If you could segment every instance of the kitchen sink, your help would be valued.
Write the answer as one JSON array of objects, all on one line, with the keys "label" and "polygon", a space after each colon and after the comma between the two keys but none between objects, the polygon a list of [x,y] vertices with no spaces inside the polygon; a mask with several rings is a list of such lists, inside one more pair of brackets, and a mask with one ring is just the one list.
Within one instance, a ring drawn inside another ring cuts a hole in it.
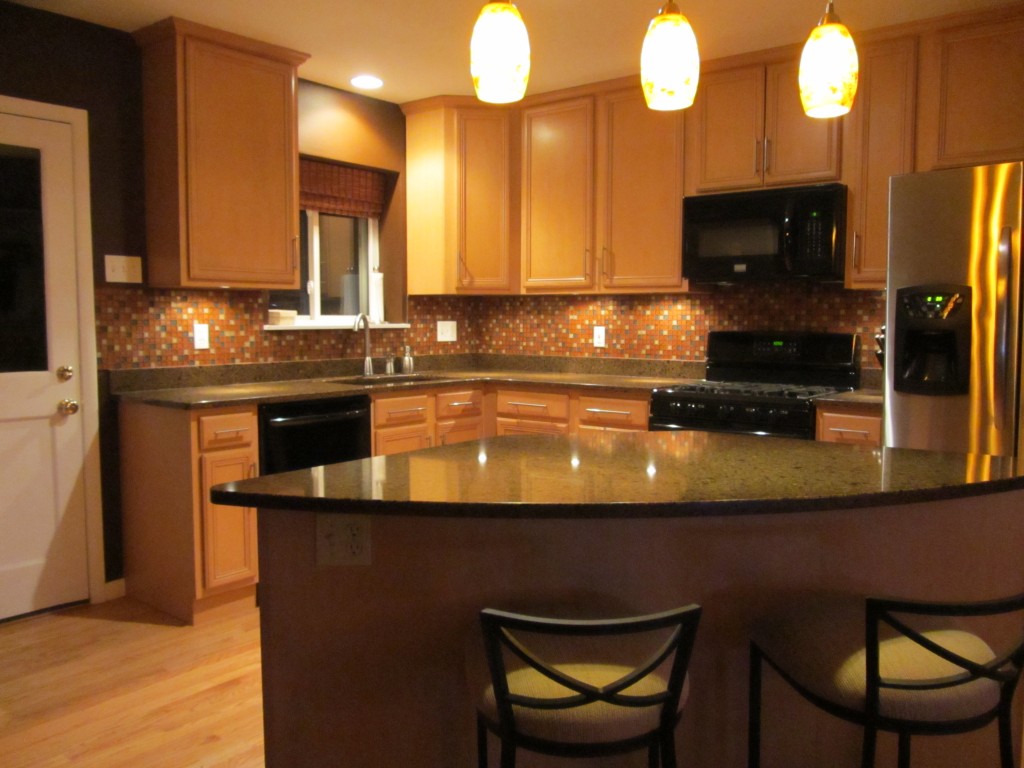
[{"label": "kitchen sink", "polygon": [[327,379],[323,379],[324,383],[379,385],[399,384],[403,383],[441,379],[446,377],[439,374],[423,373],[393,374],[381,373],[383,374],[359,375]]}]

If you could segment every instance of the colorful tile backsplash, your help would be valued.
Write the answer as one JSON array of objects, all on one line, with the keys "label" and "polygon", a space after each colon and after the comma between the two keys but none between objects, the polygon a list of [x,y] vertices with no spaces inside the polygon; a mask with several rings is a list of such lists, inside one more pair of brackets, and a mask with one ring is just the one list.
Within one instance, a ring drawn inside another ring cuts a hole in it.
[{"label": "colorful tile backsplash", "polygon": [[[639,358],[703,361],[707,331],[759,329],[857,332],[863,339],[865,368],[876,367],[873,336],[884,322],[884,298],[881,292],[851,291],[820,284],[764,284],[715,287],[708,292],[670,295],[466,297],[416,296],[409,298],[409,328],[371,331],[372,355],[400,355],[406,344],[417,354],[478,353],[583,357]],[[97,345],[100,370],[299,361],[363,357],[363,334],[344,330],[296,331],[263,331],[268,307],[263,292],[164,290],[107,285],[96,289]],[[210,324],[210,350],[193,350],[192,322]],[[457,324],[457,342],[437,342],[436,321],[453,319]],[[606,327],[607,347],[594,348],[592,341],[594,325]]]}]

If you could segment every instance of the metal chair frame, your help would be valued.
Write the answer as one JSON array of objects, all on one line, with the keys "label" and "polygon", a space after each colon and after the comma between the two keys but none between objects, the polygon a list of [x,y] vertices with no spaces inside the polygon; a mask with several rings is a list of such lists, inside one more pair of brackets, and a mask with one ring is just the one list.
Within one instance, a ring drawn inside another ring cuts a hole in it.
[{"label": "metal chair frame", "polygon": [[[750,645],[749,714],[748,729],[748,768],[760,768],[761,694],[762,661],[766,661],[786,682],[811,703],[830,714],[863,727],[862,768],[874,768],[878,731],[894,732],[898,737],[898,768],[910,768],[910,740],[912,735],[938,735],[962,733],[978,729],[997,719],[1001,768],[1014,768],[1011,715],[1013,697],[1024,666],[1024,631],[1016,647],[985,664],[976,663],[944,648],[907,624],[900,616],[970,617],[989,616],[1024,611],[1024,593],[1007,598],[973,603],[927,602],[870,597],[865,599],[865,704],[863,708],[848,707],[814,693],[804,687],[772,659],[753,641]],[[947,721],[915,720],[883,716],[879,711],[880,694],[883,689],[922,690],[949,689],[968,684],[981,679],[991,680],[999,684],[1000,696],[995,708],[973,717]],[[960,668],[961,672],[942,678],[923,680],[903,680],[882,678],[879,669],[880,628],[883,624],[930,652]]]},{"label": "metal chair frame", "polygon": [[[514,768],[517,748],[563,757],[588,757],[621,754],[647,747],[649,768],[676,768],[674,729],[680,719],[679,704],[701,613],[699,605],[690,606],[645,616],[605,620],[570,620],[529,616],[493,609],[484,609],[480,614],[485,650],[498,716],[495,722],[478,709],[477,720],[478,765],[483,768],[488,766],[487,731],[494,733],[501,741],[501,768]],[[574,637],[620,636],[672,628],[669,637],[656,652],[626,675],[608,685],[595,686],[567,675],[530,650],[515,635],[516,631]],[[631,738],[593,743],[563,742],[528,736],[517,729],[514,706],[559,711],[599,701],[622,707],[656,707],[660,708],[658,728]],[[520,659],[531,669],[570,690],[571,694],[558,698],[538,698],[510,692],[506,675],[505,650]],[[625,691],[667,661],[671,664],[665,692],[641,696]]]}]

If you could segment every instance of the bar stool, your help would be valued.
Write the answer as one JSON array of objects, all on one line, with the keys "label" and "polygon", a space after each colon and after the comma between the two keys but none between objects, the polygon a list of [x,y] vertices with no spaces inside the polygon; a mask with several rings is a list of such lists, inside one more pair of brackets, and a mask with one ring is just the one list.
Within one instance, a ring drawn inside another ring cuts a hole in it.
[{"label": "bar stool", "polygon": [[469,663],[471,684],[477,699],[477,742],[479,767],[488,768],[487,732],[495,733],[501,741],[501,768],[514,768],[518,748],[555,756],[586,757],[618,754],[647,748],[649,768],[675,768],[674,730],[688,695],[687,670],[701,612],[700,606],[693,605],[656,614],[607,620],[543,618],[487,608],[480,613],[486,665]]},{"label": "bar stool", "polygon": [[761,662],[766,661],[804,698],[830,714],[863,726],[862,768],[873,768],[878,730],[897,733],[899,768],[910,768],[910,736],[921,734],[951,734],[967,732],[997,720],[1001,768],[1014,768],[1011,721],[1012,699],[1024,665],[1024,628],[1017,631],[1011,650],[998,655],[980,635],[968,630],[970,619],[1024,611],[1024,594],[1004,599],[971,603],[938,603],[872,598],[861,599],[850,604],[812,605],[799,608],[782,620],[767,622],[754,630],[750,646],[748,768],[760,768]]}]

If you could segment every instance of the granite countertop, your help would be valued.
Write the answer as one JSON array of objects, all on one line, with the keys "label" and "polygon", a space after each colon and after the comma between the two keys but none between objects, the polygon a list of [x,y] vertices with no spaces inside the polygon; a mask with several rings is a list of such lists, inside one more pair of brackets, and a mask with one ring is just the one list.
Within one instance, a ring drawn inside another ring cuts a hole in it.
[{"label": "granite countertop", "polygon": [[600,518],[704,516],[858,508],[944,499],[1023,489],[1024,481],[1013,459],[898,449],[879,449],[808,441],[701,432],[605,433],[561,437],[541,436],[501,437],[272,475],[216,486],[211,493],[214,503],[305,511],[471,518]]},{"label": "granite countertop", "polygon": [[852,405],[873,406],[879,409],[883,408],[884,398],[883,390],[867,388],[844,392],[840,392],[815,398],[816,403],[822,403],[842,405]]},{"label": "granite countertop", "polygon": [[131,391],[119,393],[119,398],[157,405],[189,409],[328,398],[386,392],[406,391],[450,385],[495,383],[513,385],[551,385],[649,392],[657,387],[677,384],[687,379],[644,376],[559,372],[494,371],[433,371],[414,374],[414,378],[382,375],[373,377],[369,382],[360,376],[351,376],[244,383]]}]

